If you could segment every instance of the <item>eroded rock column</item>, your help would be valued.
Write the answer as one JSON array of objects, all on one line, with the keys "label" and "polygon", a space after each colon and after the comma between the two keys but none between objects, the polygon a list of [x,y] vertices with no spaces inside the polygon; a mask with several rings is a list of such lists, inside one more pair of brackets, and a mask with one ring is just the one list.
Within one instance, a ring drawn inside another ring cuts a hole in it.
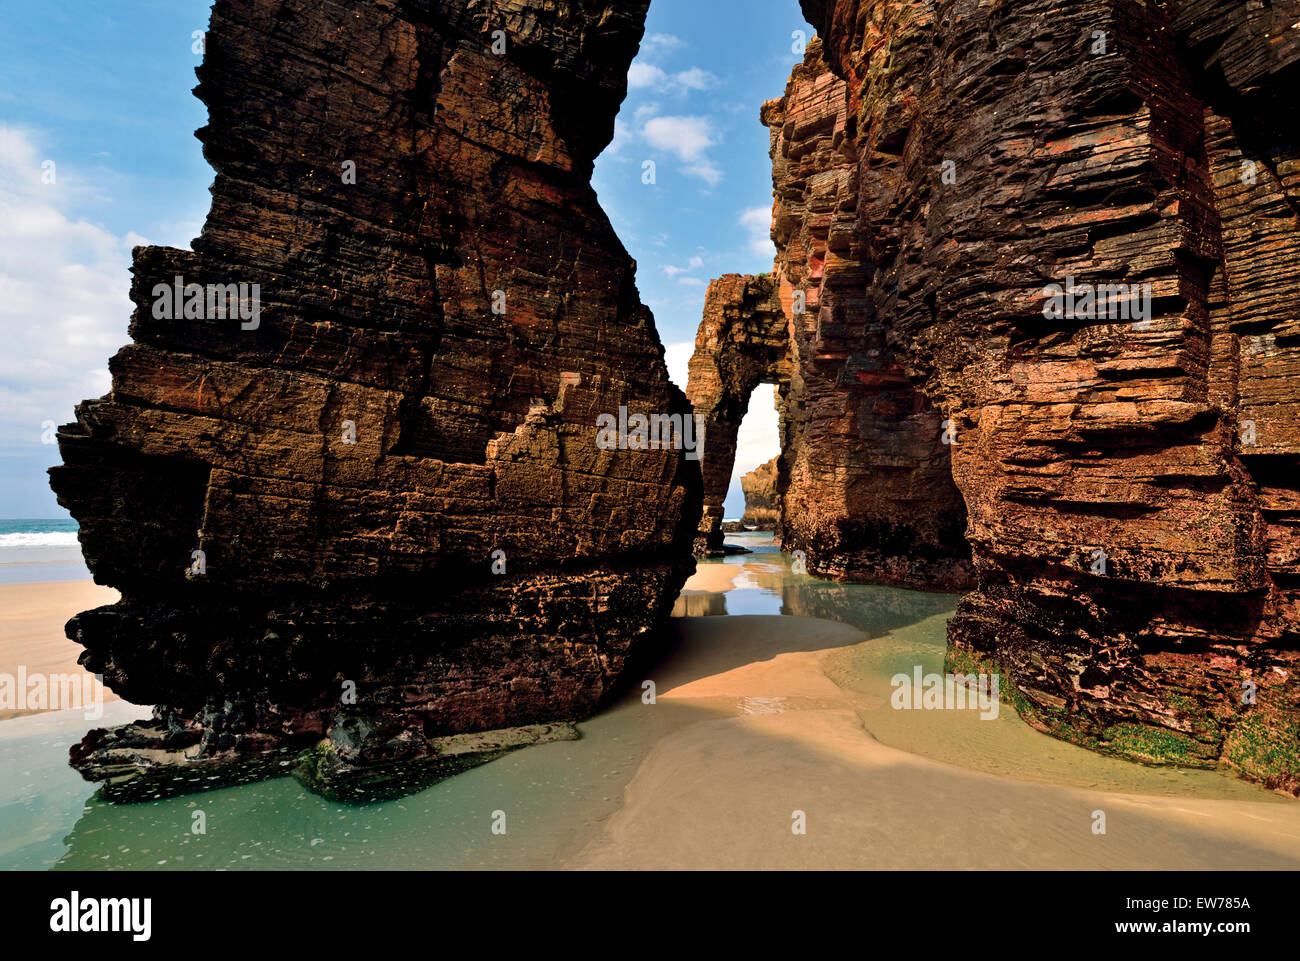
[{"label": "eroded rock column", "polygon": [[[51,472],[60,501],[80,522],[83,549],[96,581],[122,590],[120,603],[77,616],[67,630],[87,649],[81,661],[127,700],[158,705],[155,724],[120,737],[91,736],[73,755],[90,777],[141,759],[140,746],[186,749],[202,761],[319,742],[334,763],[363,765],[421,756],[431,737],[588,715],[668,611],[687,573],[699,508],[698,467],[674,450],[600,449],[595,420],[625,407],[643,413],[690,413],[683,395],[669,384],[652,316],[636,297],[632,264],[589,187],[593,158],[609,142],[648,3],[316,3],[309,0],[217,0],[197,89],[211,120],[198,134],[216,174],[211,211],[193,252],[152,247],[135,250],[131,342],[112,359],[112,393],[84,404],[59,436],[64,463]],[[240,310],[214,312],[211,289],[238,284]]]},{"label": "eroded rock column", "polygon": [[791,321],[792,378],[785,443],[789,478],[784,494],[782,541],[787,551],[802,551],[810,571],[828,576],[928,589],[961,590],[971,585],[965,506],[952,478],[947,434],[940,413],[909,379],[887,335],[891,315],[868,296],[877,271],[868,245],[855,229],[860,186],[858,141],[854,138],[848,86],[830,71],[817,38],[808,44],[804,63],[794,69],[784,96],[763,105],[762,120],[770,129],[774,187],[773,238],[778,250],[775,270],[781,301]]},{"label": "eroded rock column", "polygon": [[787,551],[798,551],[809,571],[823,575],[929,589],[961,590],[971,584],[964,504],[953,482],[942,417],[908,378],[886,336],[887,318],[866,295],[875,270],[855,229],[858,195],[857,142],[851,137],[848,88],[827,66],[819,39],[812,40],[783,97],[763,104],[761,121],[770,128],[775,201],[772,234],[778,251],[773,273],[762,278],[723,277],[710,289],[692,363],[690,398],[714,426],[704,459],[706,507],[698,549],[719,550],[721,509],[734,460],[734,437],[752,385],[765,380],[777,383],[782,449],[776,472],[780,540]]}]

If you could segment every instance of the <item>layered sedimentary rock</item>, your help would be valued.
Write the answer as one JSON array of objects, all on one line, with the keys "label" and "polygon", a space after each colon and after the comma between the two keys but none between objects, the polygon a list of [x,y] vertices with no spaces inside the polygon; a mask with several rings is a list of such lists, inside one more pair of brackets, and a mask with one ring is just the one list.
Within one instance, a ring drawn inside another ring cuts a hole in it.
[{"label": "layered sedimentary rock", "polygon": [[771,274],[759,276],[728,274],[711,282],[706,293],[704,313],[689,366],[689,379],[686,394],[703,424],[704,448],[700,463],[703,480],[704,509],[694,547],[698,555],[718,554],[723,548],[722,525],[724,504],[734,466],[738,431],[754,388],[763,383],[776,384],[776,401],[783,432],[790,376],[790,337],[787,317],[779,299],[777,286]]},{"label": "layered sedimentary rock", "polygon": [[779,457],[775,457],[753,470],[741,476],[741,486],[745,501],[745,508],[741,523],[748,528],[763,530],[775,530],[780,518],[781,495],[778,489]]},{"label": "layered sedimentary rock", "polygon": [[[127,700],[158,705],[155,724],[116,735],[92,735],[73,756],[91,777],[122,770],[160,746],[199,762],[320,742],[333,769],[447,754],[429,739],[580,717],[596,707],[667,612],[688,571],[700,504],[699,469],[677,450],[598,447],[596,418],[619,411],[687,414],[685,398],[669,383],[651,313],[638,302],[632,263],[588,185],[594,157],[609,141],[648,2],[351,2],[323,5],[305,0],[217,0],[197,89],[211,120],[198,134],[216,174],[210,214],[192,252],[152,247],[135,250],[131,343],[111,359],[112,393],[84,404],[58,437],[64,463],[50,472],[60,500],[80,523],[82,548],[96,580],[123,592],[119,604],[78,615],[68,633],[87,648],[81,661]],[[238,315],[215,310],[209,285],[246,284]]]},{"label": "layered sedimentary rock", "polygon": [[932,589],[961,590],[971,585],[965,507],[953,481],[942,416],[910,381],[886,335],[889,315],[867,296],[876,271],[868,240],[857,232],[856,217],[860,188],[858,143],[851,134],[848,88],[827,66],[819,39],[808,44],[804,62],[795,68],[783,97],[764,104],[761,117],[770,130],[774,189],[773,238],[778,250],[774,272],[781,302],[790,320],[791,379],[784,444],[786,468],[782,538],[785,549],[804,553],[809,571],[826,575]]},{"label": "layered sedimentary rock", "polygon": [[1292,91],[1300,73],[1300,3],[1225,0],[1068,0],[895,2],[802,0],[848,97],[843,133],[857,178],[848,249],[871,268],[862,285],[891,355],[953,429],[952,472],[966,505],[978,583],[950,625],[951,663],[995,662],[1015,686],[1018,707],[1033,723],[1082,744],[1157,762],[1225,764],[1277,788],[1300,790],[1300,379],[1300,285],[1291,268],[1300,260],[1300,120]]},{"label": "layered sedimentary rock", "polygon": [[710,431],[703,464],[707,508],[698,547],[716,550],[720,543],[716,528],[734,460],[735,433],[755,383],[777,384],[782,453],[777,463],[776,491],[783,547],[801,553],[811,573],[931,589],[961,590],[971,585],[970,550],[964,538],[965,507],[954,483],[940,414],[908,378],[886,337],[886,319],[865,295],[874,269],[855,228],[858,197],[857,144],[849,133],[848,88],[831,71],[815,38],[792,74],[784,96],[763,104],[761,121],[770,128],[774,194],[772,237],[778,250],[773,273],[759,278],[724,276],[710,287],[692,361],[688,397],[709,417]]}]

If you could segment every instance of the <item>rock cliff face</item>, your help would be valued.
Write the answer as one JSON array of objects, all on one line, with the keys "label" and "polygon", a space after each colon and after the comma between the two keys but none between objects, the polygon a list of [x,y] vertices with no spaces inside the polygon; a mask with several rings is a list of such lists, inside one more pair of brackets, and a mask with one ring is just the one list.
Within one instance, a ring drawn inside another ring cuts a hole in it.
[{"label": "rock cliff face", "polygon": [[1300,790],[1300,412],[1300,284],[1289,270],[1300,252],[1300,111],[1292,91],[1300,73],[1300,4],[1197,0],[1150,3],[1104,0],[938,0],[932,3],[802,0],[848,93],[839,157],[820,164],[825,180],[856,176],[840,246],[870,268],[861,287],[884,348],[953,430],[952,473],[965,503],[978,582],[950,626],[953,665],[995,661],[1014,683],[1021,712],[1045,730],[1096,748],[1159,762],[1226,765],[1283,790]]},{"label": "rock cliff face", "polygon": [[[610,139],[649,0],[531,2],[216,0],[197,89],[211,120],[198,134],[216,174],[211,211],[192,252],[150,247],[135,250],[131,343],[111,360],[112,393],[81,405],[59,437],[64,464],[51,470],[53,488],[80,524],[83,550],[97,581],[122,590],[121,603],[77,616],[68,633],[87,648],[81,661],[127,700],[158,705],[156,724],[117,735],[92,735],[73,755],[90,777],[140,768],[141,747],[164,747],[204,761],[321,742],[334,768],[426,756],[430,738],[582,716],[593,709],[669,609],[687,573],[701,499],[698,467],[676,450],[597,446],[599,415],[688,413],[684,396],[669,384],[651,314],[637,299],[634,268],[588,185],[594,158]],[[239,311],[221,312],[209,285],[244,284]]]},{"label": "rock cliff face", "polygon": [[762,120],[770,129],[774,187],[773,238],[779,250],[772,274],[757,278],[728,275],[710,287],[691,365],[688,398],[709,417],[710,432],[703,462],[706,497],[704,536],[696,546],[716,550],[722,541],[716,529],[734,461],[735,435],[754,385],[776,383],[782,440],[776,483],[781,506],[781,539],[786,550],[802,552],[808,571],[822,575],[933,589],[962,590],[972,584],[964,503],[954,483],[940,414],[908,379],[886,337],[887,319],[865,295],[875,270],[855,229],[859,182],[856,142],[849,135],[848,86],[831,72],[816,38],[808,46],[804,63],[795,68],[783,97],[763,104]]},{"label": "rock cliff face", "polygon": [[761,121],[770,128],[774,191],[773,238],[778,250],[774,273],[781,302],[790,320],[791,383],[784,454],[789,475],[784,490],[783,544],[788,551],[802,550],[811,573],[930,589],[961,590],[971,586],[970,551],[964,536],[965,506],[954,483],[941,415],[908,379],[887,333],[889,314],[867,296],[876,273],[868,239],[858,233],[856,221],[860,184],[858,144],[853,137],[847,85],[830,71],[816,38],[808,46],[804,63],[794,69],[784,97],[764,104]]},{"label": "rock cliff face", "polygon": [[741,485],[745,500],[745,509],[741,523],[746,527],[766,531],[775,530],[780,518],[781,495],[778,490],[779,457],[775,457],[741,477]]}]

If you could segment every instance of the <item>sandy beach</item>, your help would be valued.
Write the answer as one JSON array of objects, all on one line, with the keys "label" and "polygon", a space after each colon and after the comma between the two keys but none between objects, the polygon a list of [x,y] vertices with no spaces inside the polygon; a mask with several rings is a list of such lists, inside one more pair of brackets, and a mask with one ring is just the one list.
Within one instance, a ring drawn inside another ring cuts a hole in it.
[{"label": "sandy beach", "polygon": [[726,592],[733,588],[735,578],[743,574],[743,567],[735,564],[698,564],[695,572],[683,587],[681,594],[686,595],[702,592]]},{"label": "sandy beach", "polygon": [[[115,602],[119,596],[117,590],[97,585],[90,581],[61,581],[0,585],[0,674],[16,678],[21,667],[28,678],[35,676],[68,675],[83,679],[89,675],[76,663],[83,649],[64,635],[64,625],[74,615],[82,611]],[[21,707],[16,709],[0,707],[0,721],[42,711]],[[102,689],[105,702],[118,699],[110,690]]]},{"label": "sandy beach", "polygon": [[[706,869],[989,869],[1300,868],[1300,804],[1242,783],[1240,800],[1097,791],[985,774],[887,746],[868,733],[859,711],[873,709],[869,698],[836,685],[823,669],[827,661],[864,638],[848,625],[795,617],[717,617],[679,619],[680,644],[659,672],[660,702],[699,706],[700,714],[658,739],[627,785],[623,804],[568,868]],[[1157,771],[1115,759],[1098,758],[1099,763],[1123,765],[1138,786],[1150,771],[1150,790],[1166,790]],[[1219,774],[1191,772],[1217,791]],[[1049,750],[1072,748],[1030,731]],[[1093,833],[1098,810],[1106,814],[1106,834]],[[796,812],[803,812],[807,834],[792,832]],[[1241,782],[1226,781],[1229,794]],[[1196,776],[1186,786],[1196,792]]]},{"label": "sandy beach", "polygon": [[[566,866],[572,868],[1111,869],[1300,868],[1300,804],[1218,771],[1149,767],[1085,750],[1034,731],[1007,705],[990,721],[971,711],[899,711],[890,707],[891,676],[916,664],[941,671],[947,613],[923,613],[913,618],[862,622],[865,629],[826,619],[789,616],[678,617],[677,642],[655,673],[659,708],[673,712],[674,724],[659,732],[626,786],[622,805]],[[701,565],[682,593],[703,602],[714,591],[732,598],[761,586],[781,594],[788,607],[808,580],[772,576],[772,555],[754,555]],[[849,588],[863,592],[866,610],[907,595]],[[807,834],[793,833],[796,812],[801,812]],[[1105,813],[1105,834],[1094,832],[1098,811]]]}]

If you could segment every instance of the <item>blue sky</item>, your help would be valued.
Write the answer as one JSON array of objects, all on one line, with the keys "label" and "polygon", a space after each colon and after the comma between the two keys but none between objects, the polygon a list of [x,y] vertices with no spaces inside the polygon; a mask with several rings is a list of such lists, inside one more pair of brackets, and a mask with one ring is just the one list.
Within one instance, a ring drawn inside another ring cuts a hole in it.
[{"label": "blue sky", "polygon": [[[62,0],[57,4],[11,4],[0,40],[0,330],[7,349],[0,353],[0,517],[64,517],[46,483],[45,468],[57,461],[57,449],[41,442],[46,422],[67,423],[76,402],[108,391],[107,360],[127,339],[130,248],[140,242],[188,247],[206,215],[211,172],[192,133],[207,120],[204,108],[190,92],[196,82],[193,32],[206,28],[210,3],[198,0]],[[629,95],[619,116],[615,140],[598,161],[593,185],[637,267],[641,298],[653,309],[674,379],[682,386],[708,280],[725,272],[756,273],[771,270],[773,251],[767,238],[771,193],[767,130],[757,120],[762,100],[780,95],[794,62],[792,32],[812,33],[791,0],[652,0],[644,44],[630,75]],[[771,388],[757,391],[743,429],[736,468],[748,470],[778,452]],[[727,515],[739,514],[744,502],[734,484]],[[655,161],[655,184],[642,183],[644,161]]]}]

